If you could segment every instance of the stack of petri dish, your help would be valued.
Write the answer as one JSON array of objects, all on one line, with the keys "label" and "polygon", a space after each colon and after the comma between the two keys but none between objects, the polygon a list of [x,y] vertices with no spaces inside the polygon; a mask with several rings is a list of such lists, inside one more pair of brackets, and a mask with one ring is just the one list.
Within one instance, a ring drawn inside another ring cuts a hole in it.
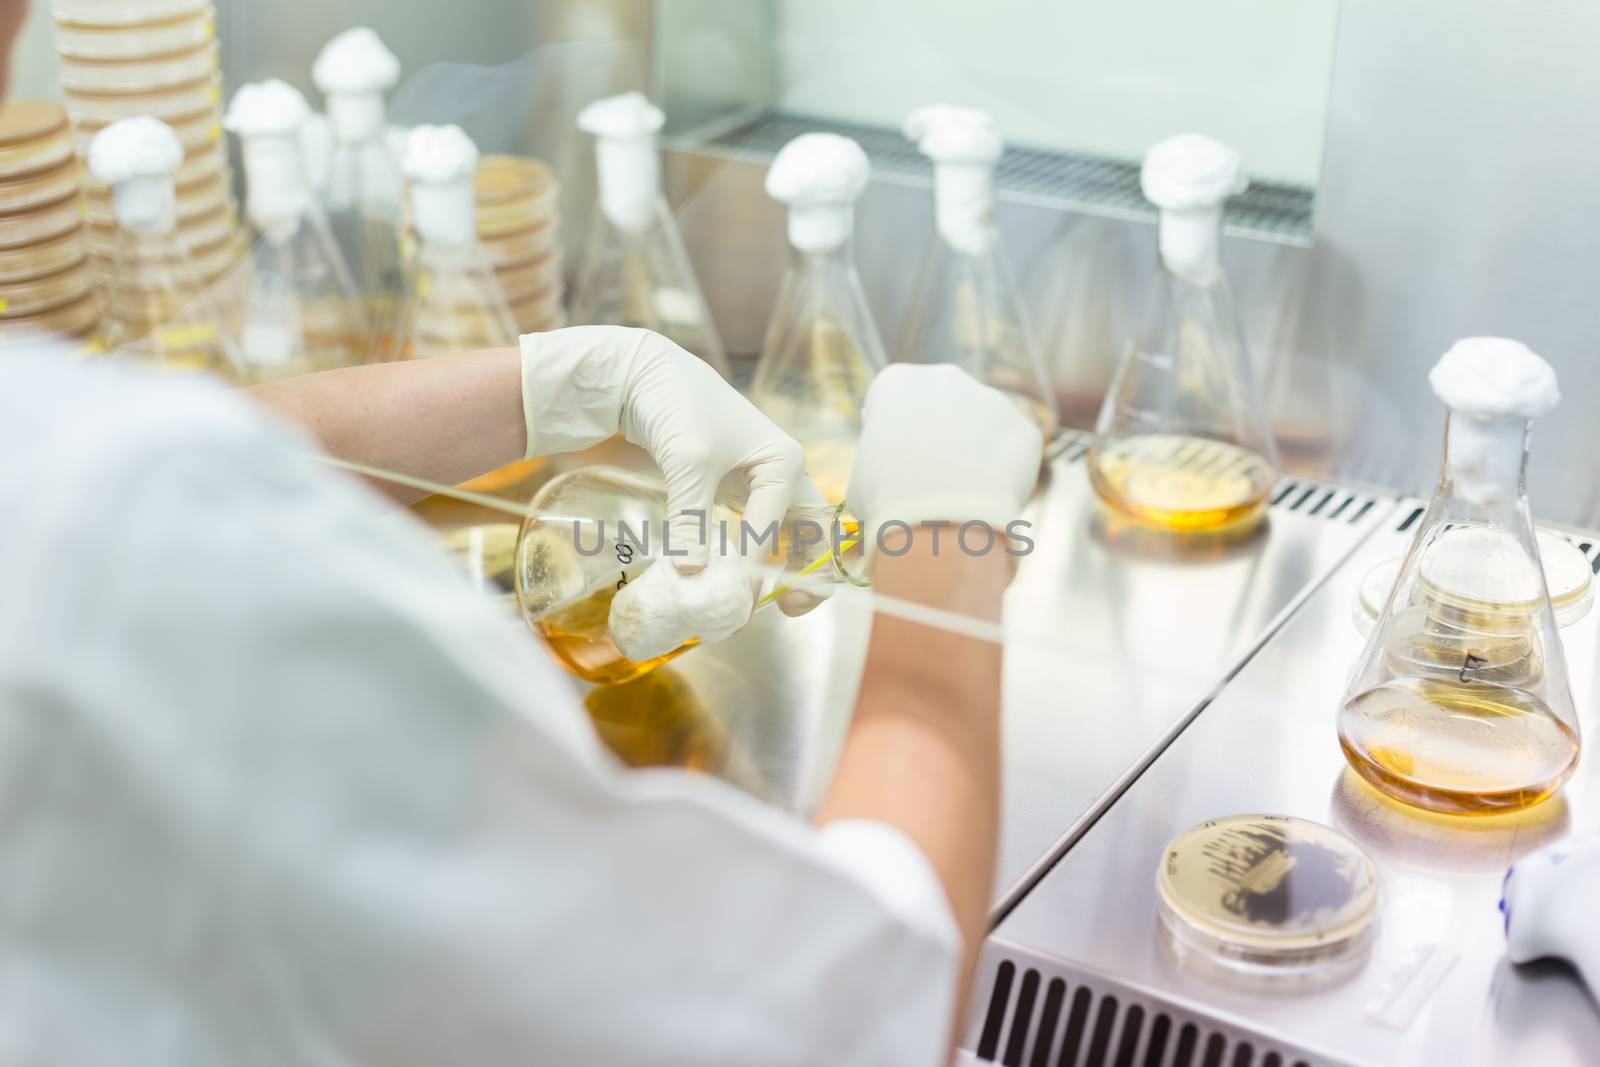
[{"label": "stack of petri dish", "polygon": [[66,113],[58,104],[30,101],[0,103],[0,345],[38,335],[86,338],[98,324],[98,307],[94,293],[95,274],[88,259],[82,218],[81,169],[75,157]]},{"label": "stack of petri dish", "polygon": [[[221,123],[222,93],[214,10],[209,0],[52,0],[61,85],[80,157],[97,131],[120,119],[145,115],[160,119],[175,129],[187,153],[177,177],[180,231],[199,270],[211,281],[221,276],[242,254],[244,239],[238,223]],[[114,250],[115,228],[109,189],[92,181],[86,186],[86,237],[91,253],[103,266]],[[116,279],[108,278],[108,299],[115,299]]]},{"label": "stack of petri dish", "polygon": [[561,248],[559,230],[558,184],[550,168],[538,160],[507,155],[491,155],[481,158],[474,178],[478,236],[496,271],[509,306],[520,332],[537,332],[564,326]]}]

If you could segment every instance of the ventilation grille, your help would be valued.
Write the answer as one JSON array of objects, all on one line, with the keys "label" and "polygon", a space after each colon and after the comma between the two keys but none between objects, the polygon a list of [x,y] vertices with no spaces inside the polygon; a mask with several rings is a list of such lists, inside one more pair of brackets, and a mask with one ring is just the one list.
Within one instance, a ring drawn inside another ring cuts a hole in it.
[{"label": "ventilation grille", "polygon": [[1378,503],[1378,499],[1371,495],[1301,479],[1283,479],[1277,484],[1269,503],[1274,509],[1299,513],[1307,517],[1342,522],[1352,525],[1359,523]]},{"label": "ventilation grille", "polygon": [[[996,186],[1000,191],[1076,210],[1155,220],[1155,212],[1140,192],[1139,164],[1079,153],[1008,147],[996,169]],[[866,152],[873,166],[880,171],[931,178],[931,163],[896,130],[776,112],[711,138],[711,144],[768,157],[801,133],[817,131],[835,132],[855,139]],[[1228,202],[1225,224],[1232,233],[1280,243],[1310,244],[1313,198],[1312,190],[1290,184],[1253,181],[1246,191]]]},{"label": "ventilation grille", "polygon": [[1063,965],[1040,960],[1030,964],[1001,956],[975,1051],[977,1061],[1016,1067],[1327,1067],[1328,1063],[1270,1039],[1128,989],[1102,976],[1089,977]]}]

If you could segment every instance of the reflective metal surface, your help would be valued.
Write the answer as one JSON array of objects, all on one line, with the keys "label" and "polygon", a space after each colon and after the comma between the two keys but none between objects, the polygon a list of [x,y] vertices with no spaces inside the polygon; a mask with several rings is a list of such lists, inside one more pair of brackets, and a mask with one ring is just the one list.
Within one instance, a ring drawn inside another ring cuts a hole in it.
[{"label": "reflective metal surface", "polygon": [[[1060,443],[1043,488],[1027,511],[1037,548],[1022,560],[1006,604],[1003,834],[995,899],[1002,910],[1016,900],[1056,854],[1170,738],[1305,591],[1326,575],[1391,508],[1392,500],[1305,484],[1285,485],[1266,525],[1242,540],[1176,540],[1119,524],[1099,511],[1081,462],[1087,439],[1071,434]],[[799,621],[767,608],[746,631],[715,646],[693,650],[668,666],[688,681],[727,734],[726,777],[764,798],[801,811],[813,805],[825,786],[853,706],[871,620],[870,603],[841,596]]]},{"label": "reflective metal surface", "polygon": [[[995,930],[995,937],[1104,972],[1160,998],[1199,1005],[1213,1017],[1255,1027],[1335,1060],[1364,1064],[1592,1064],[1600,1044],[1600,1013],[1572,973],[1556,963],[1517,969],[1506,963],[1498,899],[1505,867],[1519,856],[1554,838],[1600,831],[1600,783],[1593,750],[1600,690],[1596,666],[1600,621],[1593,615],[1563,632],[1582,726],[1592,746],[1562,795],[1522,817],[1462,822],[1412,814],[1374,794],[1347,770],[1335,736],[1336,705],[1364,640],[1351,619],[1360,581],[1372,565],[1404,551],[1410,535],[1396,529],[1417,503],[1408,501],[1390,513],[1382,530],[1362,546],[1227,685],[1199,717]],[[1342,984],[1319,992],[1263,994],[1179,968],[1159,941],[1155,907],[1156,869],[1171,838],[1202,819],[1240,812],[1267,812],[1301,816],[1339,827],[1367,849],[1379,868],[1383,899],[1377,943],[1364,969]]]}]

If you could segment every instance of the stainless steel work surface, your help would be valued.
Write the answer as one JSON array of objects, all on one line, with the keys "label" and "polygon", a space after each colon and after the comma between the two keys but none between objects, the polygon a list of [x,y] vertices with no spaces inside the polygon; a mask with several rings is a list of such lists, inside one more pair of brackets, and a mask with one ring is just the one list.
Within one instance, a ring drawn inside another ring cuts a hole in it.
[{"label": "stainless steel work surface", "polygon": [[[1082,461],[1089,439],[1074,433],[1056,443],[1042,489],[1027,511],[1036,548],[1021,561],[1005,607],[1003,830],[996,892],[999,909],[1018,899],[1053,856],[1174,733],[1257,644],[1276,618],[1337,564],[1392,509],[1393,499],[1285,480],[1279,487],[1268,524],[1243,541],[1155,536],[1113,521],[1097,507]],[[693,651],[668,667],[686,678],[728,734],[725,776],[765,799],[802,811],[815,802],[831,771],[854,701],[871,621],[870,601],[842,594],[801,621],[766,610],[748,630],[713,647]]]},{"label": "stainless steel work surface", "polygon": [[1288,480],[1279,484],[1268,522],[1243,541],[1201,537],[1177,538],[1124,524],[1098,506],[1083,465],[1086,437],[1067,440],[1050,467],[1050,483],[1026,514],[1035,526],[1036,549],[1022,561],[1006,602],[1003,818],[997,885],[999,911],[1015,903],[1058,853],[1195,712],[1281,617],[1390,513],[1394,499]]},{"label": "stainless steel work surface", "polygon": [[[996,930],[988,948],[982,994],[969,1043],[976,1049],[1001,961],[1015,945],[1028,960],[1050,960],[1123,990],[1123,1008],[1139,998],[1217,1020],[1221,1035],[1251,1029],[1312,1062],[1372,1064],[1593,1064],[1600,1055],[1600,1014],[1573,974],[1557,963],[1518,969],[1507,964],[1497,899],[1507,864],[1545,841],[1600,830],[1600,778],[1592,750],[1561,795],[1521,817],[1478,822],[1417,816],[1380,798],[1348,772],[1334,733],[1337,703],[1364,640],[1352,620],[1359,582],[1372,565],[1403,552],[1412,531],[1399,529],[1421,504],[1407,501],[1245,666],[1189,728],[1070,850]],[[1306,817],[1340,828],[1366,848],[1380,870],[1382,900],[1377,941],[1363,970],[1339,986],[1312,993],[1256,993],[1179,969],[1160,942],[1156,913],[1156,870],[1172,837],[1200,820],[1241,812],[1267,812]],[[1597,619],[1593,615],[1563,632],[1582,729],[1593,739],[1600,694],[1596,668]],[[1031,1053],[1041,1039],[1035,1012],[1031,1030],[1015,1039]],[[1087,723],[1099,710],[1062,708]],[[1107,1032],[1119,1026],[1114,1000]],[[1594,545],[1575,537],[1593,558]],[[1005,1049],[1010,1033],[995,1035]]]}]

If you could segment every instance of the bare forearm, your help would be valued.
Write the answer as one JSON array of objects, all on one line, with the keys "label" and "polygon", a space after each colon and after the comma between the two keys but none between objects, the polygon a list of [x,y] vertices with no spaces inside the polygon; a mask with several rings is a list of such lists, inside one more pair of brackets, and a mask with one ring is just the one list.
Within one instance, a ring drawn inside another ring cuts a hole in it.
[{"label": "bare forearm", "polygon": [[[839,818],[873,818],[898,828],[923,850],[941,881],[964,940],[965,952],[958,989],[957,1026],[985,930],[994,874],[998,818],[1000,646],[880,614],[875,621],[856,710],[834,781],[817,815],[820,824]],[[874,572],[875,592],[987,620],[997,620],[1010,568],[1003,551],[977,559],[948,551],[937,557],[922,547],[901,558],[880,557]]]},{"label": "bare forearm", "polygon": [[[433,359],[352,367],[259,385],[247,390],[257,401],[314,434],[328,453],[343,460],[450,486],[524,457],[527,444],[522,405],[520,353],[514,348],[498,348]],[[404,503],[425,494],[391,482],[374,479],[382,490]]]}]

